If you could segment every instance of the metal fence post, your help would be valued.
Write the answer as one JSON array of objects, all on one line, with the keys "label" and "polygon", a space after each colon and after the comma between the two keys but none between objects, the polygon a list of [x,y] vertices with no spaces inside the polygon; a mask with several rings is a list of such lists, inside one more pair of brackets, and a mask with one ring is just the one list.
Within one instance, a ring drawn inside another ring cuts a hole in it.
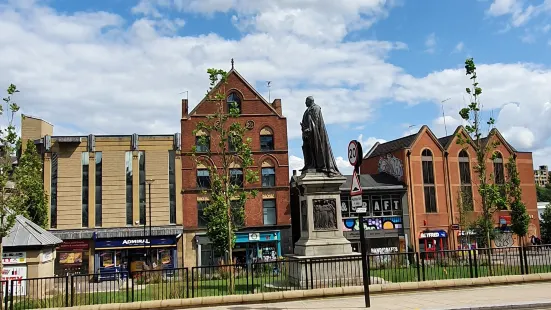
[{"label": "metal fence post", "polygon": [[477,258],[478,248],[476,248],[473,252],[473,262],[474,268],[475,278],[478,278],[478,265]]},{"label": "metal fence post", "polygon": [[422,277],[423,281],[426,281],[425,263],[425,258],[422,252],[421,254],[421,263],[422,273]]},{"label": "metal fence post", "polygon": [[254,291],[255,286],[254,281],[254,274],[255,264],[254,266],[255,262],[251,263],[251,286],[250,293],[252,294],[256,293]]},{"label": "metal fence post", "polygon": [[12,279],[10,282],[10,295],[9,293],[10,299],[10,310],[13,310],[13,304],[14,288],[14,282]]},{"label": "metal fence post", "polygon": [[130,297],[129,290],[130,284],[129,286],[130,278],[128,270],[126,273],[126,301],[129,302],[130,302]]},{"label": "metal fence post", "polygon": [[5,286],[5,290],[3,295],[4,299],[4,309],[8,310],[9,300],[9,282],[11,281],[7,280],[6,279]]},{"label": "metal fence post", "polygon": [[189,269],[187,268],[185,268],[186,287],[186,298],[187,298],[191,297],[189,295]]},{"label": "metal fence post", "polygon": [[71,277],[70,284],[71,285],[70,292],[71,295],[70,300],[70,305],[71,307],[74,306],[74,277],[73,275],[69,276]]},{"label": "metal fence post", "polygon": [[69,307],[69,276],[65,276],[65,307]]},{"label": "metal fence post", "polygon": [[314,278],[313,267],[312,267],[313,265],[311,260],[307,261],[311,264],[309,264],[310,274],[310,289],[313,289],[314,287]]},{"label": "metal fence post", "polygon": [[525,270],[525,274],[529,274],[529,266],[528,262],[527,253],[526,247],[523,246],[522,248],[523,250],[524,262]]},{"label": "metal fence post", "polygon": [[472,258],[472,254],[470,248],[468,251],[469,270],[470,272],[470,277],[473,278],[474,278],[473,263]]},{"label": "metal fence post", "polygon": [[131,291],[131,300],[133,303],[135,299],[134,298],[134,284],[135,286],[134,280],[134,276],[131,270],[129,273],[130,280],[132,284]]},{"label": "metal fence post", "polygon": [[192,267],[191,272],[191,282],[192,294],[192,298],[195,297],[195,293],[194,276],[194,269],[197,267]]},{"label": "metal fence post", "polygon": [[[308,281],[309,283],[308,276],[309,276],[308,269],[308,265],[306,261],[305,261],[306,263],[302,265],[304,265],[305,273],[305,279],[306,289],[308,289]],[[302,274],[302,269],[301,272]],[[300,281],[299,284],[300,286]]]},{"label": "metal fence post", "polygon": [[245,265],[246,281],[246,292],[249,293],[249,270],[251,265],[250,264],[246,262]]}]

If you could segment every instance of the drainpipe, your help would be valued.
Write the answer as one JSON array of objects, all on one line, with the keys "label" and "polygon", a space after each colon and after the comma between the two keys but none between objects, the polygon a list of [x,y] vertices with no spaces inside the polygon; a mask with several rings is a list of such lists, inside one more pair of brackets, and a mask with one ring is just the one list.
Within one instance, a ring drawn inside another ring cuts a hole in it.
[{"label": "drainpipe", "polygon": [[[446,200],[448,204],[449,221],[450,225],[454,223],[453,216],[453,199],[452,194],[451,179],[449,165],[449,152],[445,150],[444,154],[445,166],[446,170],[447,188],[449,195],[448,194]],[[457,241],[456,239],[457,237],[454,231],[450,229],[453,235],[451,239],[452,241],[454,251],[456,249]]]},{"label": "drainpipe", "polygon": [[407,150],[406,153],[408,164],[409,194],[410,192],[411,204],[410,214],[412,221],[412,240],[414,252],[418,252],[418,246],[417,233],[415,221],[415,217],[416,215],[414,211],[414,199],[413,192],[414,188],[412,178],[411,157],[411,150]]}]

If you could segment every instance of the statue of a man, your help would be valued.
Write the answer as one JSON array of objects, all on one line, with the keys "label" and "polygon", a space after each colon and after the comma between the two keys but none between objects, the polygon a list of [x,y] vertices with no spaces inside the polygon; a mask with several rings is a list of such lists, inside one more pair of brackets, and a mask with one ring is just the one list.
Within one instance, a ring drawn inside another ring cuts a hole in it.
[{"label": "statue of a man", "polygon": [[318,172],[323,172],[330,176],[341,175],[337,167],[332,151],[322,115],[320,106],[316,105],[312,96],[306,97],[306,104],[307,108],[303,116],[301,124],[303,143],[303,151],[305,166],[301,171],[305,172],[309,171]]}]

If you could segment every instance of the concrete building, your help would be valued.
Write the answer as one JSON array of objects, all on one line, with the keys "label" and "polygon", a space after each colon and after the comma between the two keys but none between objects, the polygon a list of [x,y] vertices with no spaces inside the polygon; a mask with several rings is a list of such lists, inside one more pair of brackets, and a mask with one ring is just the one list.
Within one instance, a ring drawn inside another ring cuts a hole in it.
[{"label": "concrete building", "polygon": [[538,170],[534,170],[534,174],[535,184],[538,186],[543,187],[549,183],[549,173],[548,166],[544,165],[540,166]]},{"label": "concrete building", "polygon": [[[415,134],[381,144],[375,144],[365,157],[361,169],[362,173],[372,174],[385,172],[404,182],[408,188],[408,201],[411,231],[411,242],[417,250],[428,251],[461,247],[463,236],[472,233],[462,231],[458,224],[458,203],[460,198],[465,202],[472,202],[474,209],[474,216],[481,213],[480,196],[477,190],[478,181],[473,168],[476,163],[474,146],[469,144],[465,151],[457,142],[457,135],[468,138],[462,126],[458,127],[453,135],[438,139],[426,125]],[[516,151],[495,128],[490,134],[491,140],[485,139],[484,143],[500,142],[496,149],[496,157],[493,161],[489,153],[487,172],[494,174],[496,183],[504,183],[506,178],[506,164],[511,156],[515,157],[521,180],[522,197],[531,218],[529,234],[538,234],[539,230],[536,191],[533,175],[532,153]],[[506,232],[510,221],[510,210],[502,210],[495,214],[495,228],[503,228]],[[502,240],[496,242],[496,246],[513,245],[515,237],[510,234],[503,234]],[[461,197],[460,190],[467,194]]]},{"label": "concrete building", "polygon": [[[34,140],[43,159],[44,169],[44,187],[48,196],[50,232],[64,241],[57,249],[55,268],[57,276],[72,273],[105,273],[121,270],[139,270],[145,261],[165,267],[179,266],[182,256],[181,245],[178,241],[182,233],[182,210],[179,190],[181,186],[180,134],[166,135],[113,135],[53,136],[53,125],[35,117],[23,116],[22,121],[22,140]],[[151,234],[149,228],[151,222]]]},{"label": "concrete building", "polygon": [[[238,232],[234,252],[234,259],[241,261],[259,258],[278,256],[290,252],[292,246],[290,227],[288,154],[287,129],[287,121],[282,112],[281,99],[276,99],[270,103],[263,98],[233,67],[228,73],[227,83],[217,85],[213,91],[225,94],[227,103],[236,103],[241,113],[236,121],[247,127],[245,137],[252,139],[252,152],[254,163],[250,168],[258,171],[259,181],[253,184],[245,183],[243,188],[259,190],[259,194],[254,198],[248,199],[245,206],[245,219],[244,228]],[[216,112],[219,104],[204,98],[193,110],[188,113],[188,100],[182,100],[182,117],[181,121],[182,143],[182,185],[184,214],[185,262],[186,266],[206,265],[214,264],[216,260],[211,243],[205,233],[205,227],[208,220],[202,213],[202,208],[209,200],[210,177],[207,165],[219,165],[220,161],[217,138],[206,132],[195,132],[198,122],[206,121],[207,116]],[[199,151],[209,149],[212,157],[202,156],[198,166],[192,156],[192,149],[195,145]],[[237,176],[244,177],[239,163],[235,162],[231,171]],[[200,135],[209,135],[209,145],[200,145]],[[225,104],[223,110],[227,113],[229,105]]]}]

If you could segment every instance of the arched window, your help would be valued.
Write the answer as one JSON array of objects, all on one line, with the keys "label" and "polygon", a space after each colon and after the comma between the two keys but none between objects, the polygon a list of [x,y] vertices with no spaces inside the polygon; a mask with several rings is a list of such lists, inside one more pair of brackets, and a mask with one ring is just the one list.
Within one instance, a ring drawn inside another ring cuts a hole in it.
[{"label": "arched window", "polygon": [[262,168],[261,172],[262,178],[262,187],[275,187],[275,166],[271,160],[267,159],[262,162]]},{"label": "arched window", "polygon": [[230,171],[229,169],[230,175],[230,184],[235,185],[241,188],[243,187],[244,179],[243,170],[239,164],[233,163],[230,166]]},{"label": "arched window", "polygon": [[210,149],[210,137],[208,132],[201,130],[200,130],[196,132],[195,142],[196,152],[201,153],[205,153],[209,151]]},{"label": "arched window", "polygon": [[197,167],[197,174],[196,178],[197,182],[197,188],[202,189],[209,189],[211,188],[210,175],[208,168],[204,165],[202,164],[198,164]]},{"label": "arched window", "polygon": [[470,211],[474,209],[472,197],[472,188],[470,168],[470,164],[469,157],[468,153],[463,149],[459,154],[459,167],[461,187],[460,188],[461,192],[460,192],[463,210]]},{"label": "arched window", "polygon": [[494,173],[494,178],[495,184],[504,184],[505,182],[504,171],[504,167],[503,158],[501,154],[502,153],[496,152],[494,155],[493,163]]},{"label": "arched window", "polygon": [[435,186],[434,171],[433,158],[432,153],[429,149],[422,150],[422,165],[423,183],[425,203],[425,209],[426,213],[437,213],[436,196]]},{"label": "arched window", "polygon": [[270,127],[265,127],[261,129],[260,134],[260,145],[261,151],[273,151],[274,149],[274,139],[273,132]]},{"label": "arched window", "polygon": [[228,113],[229,113],[231,109],[237,109],[237,111],[240,115],[241,111],[241,99],[236,92],[232,92],[227,98],[227,103]]},{"label": "arched window", "polygon": [[239,136],[232,133],[229,133],[228,136],[228,151],[231,152],[236,152],[238,148],[239,145],[243,143],[241,138]]}]

